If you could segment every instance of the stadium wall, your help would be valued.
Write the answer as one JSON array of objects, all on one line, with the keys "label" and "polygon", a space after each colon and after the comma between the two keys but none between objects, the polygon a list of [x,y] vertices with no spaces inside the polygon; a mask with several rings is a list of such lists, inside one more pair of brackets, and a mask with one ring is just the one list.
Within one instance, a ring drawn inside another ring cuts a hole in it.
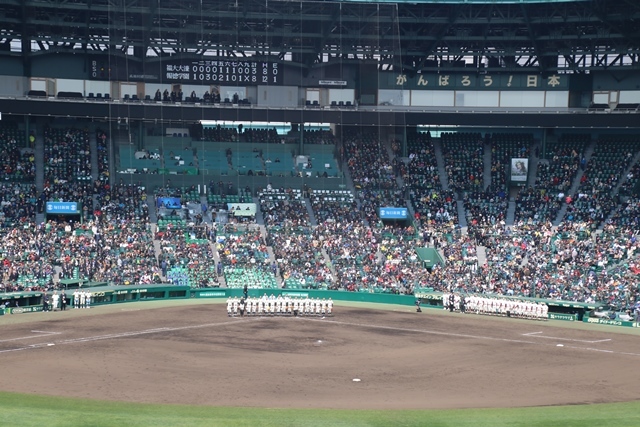
[{"label": "stadium wall", "polygon": [[[167,284],[130,286],[109,286],[103,282],[94,284],[86,283],[83,289],[91,293],[91,306],[158,300],[193,299],[223,299],[243,296],[243,290],[235,288],[201,288],[193,289],[186,286],[176,286]],[[324,290],[248,289],[248,296],[259,297],[266,294],[275,296],[306,297],[321,299],[331,299],[335,301],[387,304],[406,306],[415,306],[418,300],[423,308],[443,309],[441,292],[418,292],[416,296],[382,293],[335,291]],[[566,301],[544,300],[521,298],[526,300],[546,302],[549,308],[548,319],[567,321],[581,321],[585,323],[639,328],[640,323],[602,318],[588,317],[589,311],[595,309],[596,305]],[[42,312],[42,292],[17,292],[0,295],[0,315]],[[77,283],[67,290],[69,303],[68,308],[72,308],[73,291]]]}]

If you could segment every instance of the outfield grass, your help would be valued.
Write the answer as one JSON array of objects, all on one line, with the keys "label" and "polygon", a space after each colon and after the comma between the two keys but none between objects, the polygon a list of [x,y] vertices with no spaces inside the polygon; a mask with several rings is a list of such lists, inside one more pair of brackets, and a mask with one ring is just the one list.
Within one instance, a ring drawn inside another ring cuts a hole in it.
[{"label": "outfield grass", "polygon": [[607,427],[640,426],[640,401],[625,403],[504,409],[389,411],[327,410],[243,408],[229,408],[194,406],[137,404],[61,398],[0,392],[0,412],[3,426],[50,427],[73,427],[78,426],[107,427],[125,426],[130,427],[166,426],[177,427],[187,426],[220,427],[244,426],[249,427],[339,427],[343,426],[368,427],[412,426],[499,427],[583,427],[588,426]]}]

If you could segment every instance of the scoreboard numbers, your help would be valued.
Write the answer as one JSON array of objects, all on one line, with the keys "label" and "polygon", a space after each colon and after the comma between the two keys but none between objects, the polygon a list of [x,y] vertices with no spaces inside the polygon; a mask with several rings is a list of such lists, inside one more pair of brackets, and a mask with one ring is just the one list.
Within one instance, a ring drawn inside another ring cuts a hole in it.
[{"label": "scoreboard numbers", "polygon": [[173,63],[164,65],[164,81],[203,84],[222,84],[259,85],[277,85],[281,84],[281,78],[279,72],[279,64],[270,62],[238,61],[206,60],[199,60],[186,63]]}]

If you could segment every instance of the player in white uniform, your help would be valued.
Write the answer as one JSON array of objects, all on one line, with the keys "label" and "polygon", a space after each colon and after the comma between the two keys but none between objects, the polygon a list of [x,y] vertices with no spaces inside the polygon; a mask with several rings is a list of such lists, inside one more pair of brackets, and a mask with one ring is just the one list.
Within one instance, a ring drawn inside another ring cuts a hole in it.
[{"label": "player in white uniform", "polygon": [[80,290],[76,289],[73,294],[74,305],[74,309],[78,309],[80,306],[80,298],[79,291]]},{"label": "player in white uniform", "polygon": [[229,317],[231,317],[233,314],[232,310],[233,306],[233,305],[231,297],[228,297],[227,302],[227,312]]},{"label": "player in white uniform", "polygon": [[85,306],[86,308],[90,308],[91,300],[92,296],[90,291],[86,291],[85,300]]},{"label": "player in white uniform", "polygon": [[52,296],[52,302],[51,311],[56,311],[57,307],[58,309],[59,299],[60,297],[55,290]]}]

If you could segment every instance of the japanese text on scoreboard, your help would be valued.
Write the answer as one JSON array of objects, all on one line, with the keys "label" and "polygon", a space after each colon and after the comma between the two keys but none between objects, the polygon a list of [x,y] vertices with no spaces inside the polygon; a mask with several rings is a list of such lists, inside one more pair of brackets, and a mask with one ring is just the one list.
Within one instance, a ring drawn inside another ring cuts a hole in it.
[{"label": "japanese text on scoreboard", "polygon": [[164,76],[166,80],[177,82],[192,83],[211,83],[222,84],[226,83],[246,85],[277,85],[281,83],[279,64],[270,62],[238,61],[210,60],[196,60],[188,63],[174,63],[165,65]]}]

